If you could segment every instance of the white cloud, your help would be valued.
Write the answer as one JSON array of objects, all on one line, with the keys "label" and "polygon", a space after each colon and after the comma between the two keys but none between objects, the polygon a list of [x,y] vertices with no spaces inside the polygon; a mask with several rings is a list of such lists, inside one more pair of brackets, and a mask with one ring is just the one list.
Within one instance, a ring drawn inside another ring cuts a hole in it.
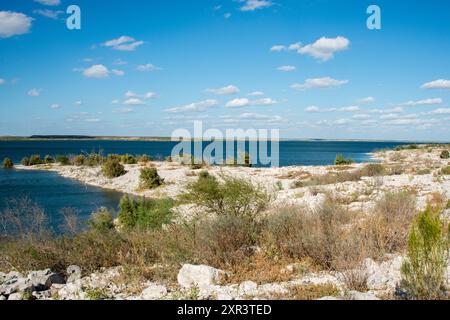
[{"label": "white cloud", "polygon": [[35,97],[36,97],[40,96],[41,90],[42,89],[38,89],[34,88],[30,90],[29,90],[27,94],[30,96]]},{"label": "white cloud", "polygon": [[126,73],[125,72],[121,70],[114,69],[110,71],[112,72],[110,73],[114,73],[113,74],[118,76],[122,76]]},{"label": "white cloud", "polygon": [[34,0],[34,1],[44,5],[51,6],[55,6],[60,5],[61,1],[59,0]]},{"label": "white cloud", "polygon": [[256,91],[249,93],[248,96],[262,96],[265,94],[261,91]]},{"label": "white cloud", "polygon": [[351,117],[354,119],[370,119],[372,116],[368,114],[356,114]]},{"label": "white cloud", "polygon": [[125,65],[129,63],[126,61],[124,61],[120,59],[116,59],[113,64],[116,65]]},{"label": "white cloud", "polygon": [[224,16],[225,19],[229,19],[232,15],[231,13],[225,13]]},{"label": "white cloud", "polygon": [[431,99],[427,99],[415,101],[409,101],[398,105],[403,106],[414,106],[429,105],[433,105],[442,104],[443,102],[444,101],[440,98],[429,98]]},{"label": "white cloud", "polygon": [[278,71],[289,72],[295,71],[296,69],[296,67],[295,66],[285,65],[286,66],[281,66],[277,68]]},{"label": "white cloud", "polygon": [[140,65],[135,69],[138,71],[144,72],[148,72],[153,71],[160,70],[162,69],[152,64],[143,64],[145,65]]},{"label": "white cloud", "polygon": [[5,82],[5,80],[1,78],[0,79],[0,85],[3,85]]},{"label": "white cloud", "polygon": [[110,72],[106,66],[100,64],[98,65],[94,65],[89,68],[84,70],[83,73],[85,77],[92,78],[104,78],[108,77]]},{"label": "white cloud", "polygon": [[277,104],[278,102],[270,98],[265,98],[254,100],[250,100],[247,98],[239,98],[228,101],[225,106],[225,107],[230,108],[237,108],[249,106],[264,106]]},{"label": "white cloud", "polygon": [[350,106],[346,107],[343,107],[339,109],[338,110],[338,111],[345,112],[355,112],[360,111],[360,107],[358,106]]},{"label": "white cloud", "polygon": [[250,100],[246,98],[238,98],[227,102],[226,107],[231,108],[244,107],[250,105]]},{"label": "white cloud", "polygon": [[259,9],[267,8],[273,5],[272,1],[266,0],[241,0],[239,1],[244,3],[244,5],[239,9],[242,11],[253,11]]},{"label": "white cloud", "polygon": [[144,43],[143,41],[138,41],[131,37],[127,36],[121,36],[121,37],[107,41],[102,46],[111,47],[115,50],[122,51],[133,51]]},{"label": "white cloud", "polygon": [[440,108],[436,109],[430,112],[430,114],[450,114],[450,108]]},{"label": "white cloud", "polygon": [[288,46],[288,50],[292,51],[296,51],[300,50],[302,46],[301,42],[296,42],[298,43],[294,43]]},{"label": "white cloud", "polygon": [[24,14],[10,11],[0,11],[0,38],[6,38],[27,33],[28,33],[31,27],[33,19]]},{"label": "white cloud", "polygon": [[401,107],[394,107],[396,108],[386,109],[372,109],[367,111],[367,112],[372,113],[382,114],[391,113],[400,113],[404,112],[404,109]]},{"label": "white cloud", "polygon": [[88,118],[84,120],[86,121],[85,122],[95,123],[100,122],[100,119],[96,118]]},{"label": "white cloud", "polygon": [[145,104],[141,99],[137,98],[128,98],[130,99],[126,99],[123,103],[125,105],[145,105]]},{"label": "white cloud", "polygon": [[64,11],[58,10],[40,9],[36,10],[34,10],[33,13],[55,20],[59,19],[60,15],[61,15],[65,12]]},{"label": "white cloud", "polygon": [[375,102],[375,98],[371,96],[363,98],[357,101],[360,102],[358,103],[365,104],[374,103]]},{"label": "white cloud", "polygon": [[218,101],[213,99],[206,99],[208,100],[201,101],[178,107],[171,108],[163,110],[166,112],[172,113],[185,112],[199,112],[204,111],[210,108],[218,105]]},{"label": "white cloud", "polygon": [[310,106],[305,109],[306,112],[315,113],[320,112],[320,108],[319,108],[316,106]]},{"label": "white cloud", "polygon": [[269,105],[273,105],[278,103],[277,101],[270,98],[263,98],[261,99],[260,99],[252,101],[251,102],[252,105],[261,106]]},{"label": "white cloud", "polygon": [[320,78],[308,79],[302,84],[293,84],[290,88],[297,90],[303,90],[317,88],[322,88],[339,87],[348,83],[350,81],[346,80],[338,80],[328,77],[323,77],[325,78]]},{"label": "white cloud", "polygon": [[229,85],[224,87],[215,89],[207,89],[206,92],[211,93],[217,95],[227,95],[236,94],[240,92],[239,88],[233,85]]},{"label": "white cloud", "polygon": [[344,125],[348,124],[352,122],[350,119],[345,119],[346,118],[342,119],[339,119],[334,121],[333,123],[337,125]]},{"label": "white cloud", "polygon": [[440,79],[439,80],[435,80],[424,84],[420,87],[423,89],[450,89],[450,80]]},{"label": "white cloud", "polygon": [[74,106],[82,106],[83,104],[83,102],[79,100],[80,101],[75,101],[74,104]]},{"label": "white cloud", "polygon": [[274,52],[278,52],[283,51],[287,49],[285,46],[281,45],[275,45],[271,47],[270,50],[270,51]]},{"label": "white cloud", "polygon": [[130,113],[134,113],[134,109],[130,108],[120,108],[122,109],[118,109],[113,112],[116,113],[120,113],[125,114]]},{"label": "white cloud", "polygon": [[150,91],[143,94],[137,94],[132,91],[128,91],[125,93],[125,97],[128,98],[135,98],[152,99],[157,97],[156,93]]},{"label": "white cloud", "polygon": [[62,107],[58,104],[52,104],[50,107],[50,108],[55,109],[59,109]]},{"label": "white cloud", "polygon": [[115,99],[111,101],[111,104],[117,104],[121,102],[117,99]]},{"label": "white cloud", "polygon": [[322,61],[326,61],[334,57],[334,54],[337,52],[347,50],[349,46],[350,42],[346,37],[339,36],[335,38],[329,38],[323,37],[318,40],[312,44],[307,45],[298,49],[298,53],[310,55],[311,56]]}]

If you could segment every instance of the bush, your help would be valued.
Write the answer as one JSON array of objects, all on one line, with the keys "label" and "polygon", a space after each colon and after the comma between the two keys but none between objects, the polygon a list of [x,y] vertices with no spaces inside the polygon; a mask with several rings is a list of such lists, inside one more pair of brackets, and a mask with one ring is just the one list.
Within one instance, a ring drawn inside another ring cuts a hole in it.
[{"label": "bush", "polygon": [[21,164],[24,166],[28,166],[30,165],[30,161],[28,157],[24,157],[23,159],[22,157]]},{"label": "bush", "polygon": [[33,155],[30,157],[29,164],[31,166],[38,165],[43,163],[42,160],[41,160],[39,155]]},{"label": "bush", "polygon": [[209,174],[205,177],[200,176],[198,180],[192,183],[187,184],[184,193],[179,196],[181,200],[189,203],[193,203],[201,207],[205,208],[207,212],[216,215],[228,215],[256,217],[260,213],[266,208],[271,199],[271,195],[263,188],[259,185],[254,185],[247,180],[225,175],[220,176],[222,182]]},{"label": "bush", "polygon": [[351,157],[347,158],[345,158],[342,154],[338,154],[335,159],[334,161],[334,165],[348,165],[354,163],[354,162]]},{"label": "bush", "polygon": [[64,155],[57,155],[56,158],[56,162],[60,164],[65,166],[66,165],[70,165],[70,161],[69,157],[68,157]]},{"label": "bush", "polygon": [[164,180],[159,175],[156,168],[144,168],[140,170],[140,180],[141,188],[146,189],[153,189],[158,187],[163,184]]},{"label": "bush", "polygon": [[435,299],[442,298],[444,294],[445,272],[447,267],[448,251],[448,240],[443,231],[443,226],[439,216],[439,212],[428,207],[425,211],[421,212],[415,221],[409,234],[407,259],[402,266],[401,270],[402,276],[401,287],[406,291],[409,298],[416,299]]},{"label": "bush", "polygon": [[405,191],[386,193],[381,199],[376,202],[373,214],[364,221],[365,225],[361,228],[367,233],[367,241],[372,247],[373,255],[380,257],[388,253],[394,253],[402,251],[406,245],[409,230],[413,219],[416,213],[416,199],[412,193]]},{"label": "bush", "polygon": [[137,162],[145,164],[153,160],[152,159],[150,156],[144,154],[140,156],[136,158]]},{"label": "bush", "polygon": [[54,158],[52,156],[48,155],[46,155],[44,159],[44,163],[47,164],[51,164],[55,162]]},{"label": "bush", "polygon": [[89,166],[96,166],[101,165],[104,161],[104,159],[100,152],[99,153],[93,152],[91,152],[87,157],[85,163],[86,164]]},{"label": "bush", "polygon": [[385,167],[381,164],[367,164],[362,170],[362,175],[365,176],[371,177],[376,176],[381,176],[386,173],[386,171]]},{"label": "bush", "polygon": [[121,200],[119,206],[120,210],[118,218],[120,225],[127,229],[137,228],[142,230],[155,229],[159,229],[163,225],[172,221],[174,215],[171,209],[173,208],[174,202],[171,198],[161,199],[147,199],[143,198],[138,200],[128,196],[124,196]]},{"label": "bush", "polygon": [[448,159],[450,158],[450,154],[448,150],[445,150],[441,152],[440,157],[442,159]]},{"label": "bush", "polygon": [[136,158],[133,156],[129,154],[126,154],[121,156],[121,163],[126,164],[136,164],[137,162]]},{"label": "bush", "polygon": [[103,208],[101,208],[101,209],[93,213],[92,213],[91,217],[88,221],[88,226],[92,229],[99,232],[107,232],[113,229],[114,229],[114,220],[112,215],[107,209]]},{"label": "bush", "polygon": [[441,175],[450,175],[450,166],[445,166],[447,167],[442,168],[440,172]]},{"label": "bush", "polygon": [[119,177],[125,174],[126,172],[124,166],[117,160],[108,160],[103,164],[102,169],[102,171],[104,175],[108,178],[114,178]]},{"label": "bush", "polygon": [[9,158],[5,158],[3,162],[3,168],[8,169],[10,169],[14,167],[14,165],[11,159]]},{"label": "bush", "polygon": [[86,162],[86,157],[83,155],[77,155],[79,156],[75,156],[72,161],[73,163],[73,165],[78,166],[83,166]]}]

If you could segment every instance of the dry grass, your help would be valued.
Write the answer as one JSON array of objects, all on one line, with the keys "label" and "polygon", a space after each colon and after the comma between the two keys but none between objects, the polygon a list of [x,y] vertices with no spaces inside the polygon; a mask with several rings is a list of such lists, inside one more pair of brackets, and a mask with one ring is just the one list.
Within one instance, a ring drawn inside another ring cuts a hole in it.
[{"label": "dry grass", "polygon": [[336,297],[340,295],[340,291],[335,285],[327,283],[328,284],[306,285],[292,285],[287,288],[288,292],[283,294],[279,293],[272,294],[267,296],[266,298],[277,300],[277,299],[288,300],[316,300],[323,297],[328,296],[332,296]]}]

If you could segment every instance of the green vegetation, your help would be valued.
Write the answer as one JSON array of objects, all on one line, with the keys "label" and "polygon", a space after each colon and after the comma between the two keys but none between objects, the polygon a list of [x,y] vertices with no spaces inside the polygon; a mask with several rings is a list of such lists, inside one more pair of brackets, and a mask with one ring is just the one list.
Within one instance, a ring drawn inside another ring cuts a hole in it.
[{"label": "green vegetation", "polygon": [[32,155],[31,157],[30,155],[29,165],[32,166],[42,164],[43,162],[40,157],[40,155]]},{"label": "green vegetation", "polygon": [[442,159],[448,159],[450,158],[450,154],[448,150],[445,150],[441,152],[440,157]]},{"label": "green vegetation", "polygon": [[9,158],[5,158],[3,162],[3,168],[8,169],[10,169],[14,167],[14,165],[11,159]]},{"label": "green vegetation", "polygon": [[171,198],[161,199],[148,199],[144,198],[135,200],[137,199],[125,195],[121,200],[119,206],[120,210],[118,219],[121,226],[127,229],[137,228],[141,230],[156,229],[160,228],[164,224],[170,223],[174,216],[172,209],[174,202]]},{"label": "green vegetation", "polygon": [[114,228],[114,221],[113,216],[110,211],[104,208],[101,208],[101,209],[93,213],[87,223],[88,225],[91,229],[102,233],[110,231]]},{"label": "green vegetation", "polygon": [[158,173],[156,168],[144,168],[140,170],[140,184],[141,188],[146,189],[153,189],[158,187],[164,183],[164,179],[161,178]]},{"label": "green vegetation", "polygon": [[103,164],[102,169],[103,174],[108,178],[114,178],[119,177],[125,174],[126,172],[124,167],[118,160],[114,159],[109,159]]},{"label": "green vegetation", "polygon": [[47,164],[51,164],[55,162],[55,160],[52,156],[48,155],[46,155],[44,159],[44,163]]},{"label": "green vegetation", "polygon": [[136,156],[135,158],[134,156],[127,154],[123,155],[120,158],[121,163],[126,164],[136,164],[137,162]]},{"label": "green vegetation", "polygon": [[345,158],[342,154],[338,154],[335,159],[334,161],[334,165],[338,165],[336,166],[343,165],[348,165],[354,163],[353,159],[351,157],[347,158]]},{"label": "green vegetation", "polygon": [[30,161],[28,157],[24,157],[23,159],[22,157],[21,164],[24,166],[28,166],[30,165]]},{"label": "green vegetation", "polygon": [[450,166],[445,166],[447,167],[442,168],[440,172],[441,175],[450,175]]},{"label": "green vegetation", "polygon": [[56,158],[56,162],[63,166],[70,165],[70,160],[67,156],[63,155],[57,155]]},{"label": "green vegetation", "polygon": [[439,217],[439,211],[433,209],[429,206],[425,211],[421,212],[413,224],[408,240],[408,248],[407,259],[402,266],[402,282],[401,286],[407,293],[409,298],[414,299],[438,299],[444,297],[445,274],[448,256],[448,236],[444,231],[443,225]]},{"label": "green vegetation", "polygon": [[86,157],[83,155],[77,155],[79,156],[75,156],[72,160],[73,165],[78,166],[83,166],[86,162]]}]

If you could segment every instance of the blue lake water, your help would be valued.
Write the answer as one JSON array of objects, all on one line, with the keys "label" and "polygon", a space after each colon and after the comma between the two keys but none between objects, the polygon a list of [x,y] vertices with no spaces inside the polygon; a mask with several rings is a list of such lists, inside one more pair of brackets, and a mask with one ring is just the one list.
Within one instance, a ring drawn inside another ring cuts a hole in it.
[{"label": "blue lake water", "polygon": [[[89,186],[76,181],[60,177],[55,173],[43,171],[32,171],[6,170],[0,169],[0,214],[4,208],[7,199],[28,196],[46,210],[53,226],[58,226],[62,221],[59,212],[62,208],[70,207],[77,210],[81,220],[86,219],[96,208],[103,207],[116,209],[121,196],[120,193],[105,190],[100,188]],[[128,153],[138,155],[146,154],[156,158],[164,158],[170,155],[177,142],[133,141],[79,140],[67,140],[63,141],[0,141],[0,162],[6,157],[11,158],[15,163],[19,163],[22,158],[34,154],[39,154],[43,157],[48,154],[54,156],[61,154],[76,154],[102,150],[103,154],[115,153],[120,154]],[[281,141],[279,149],[280,161],[280,166],[301,165],[325,165],[332,164],[337,153],[341,153],[346,156],[350,156],[357,162],[369,161],[368,153],[385,148],[392,148],[403,143],[393,142],[339,141]]]}]

